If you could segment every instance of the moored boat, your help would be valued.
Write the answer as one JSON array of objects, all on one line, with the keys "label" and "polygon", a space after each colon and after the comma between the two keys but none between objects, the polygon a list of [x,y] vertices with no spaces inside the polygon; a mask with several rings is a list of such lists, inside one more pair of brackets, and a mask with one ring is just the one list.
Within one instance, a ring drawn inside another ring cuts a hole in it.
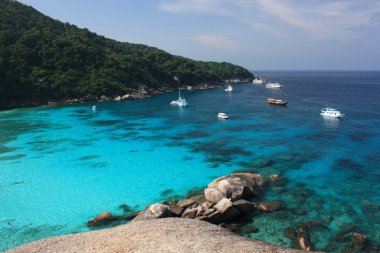
[{"label": "moored boat", "polygon": [[337,118],[341,118],[346,115],[344,114],[342,114],[339,110],[332,108],[326,107],[328,108],[322,108],[320,114],[322,116]]},{"label": "moored boat", "polygon": [[221,119],[227,119],[230,117],[226,114],[221,112],[219,113],[218,113],[217,117]]},{"label": "moored boat", "polygon": [[252,83],[257,84],[262,84],[264,81],[264,79],[259,76],[255,76],[255,79],[253,79]]},{"label": "moored boat", "polygon": [[267,99],[267,103],[273,105],[278,105],[285,106],[289,103],[287,102],[289,101],[283,100],[283,98],[279,99],[276,98],[276,92],[279,90],[281,90],[281,97],[283,97],[283,94],[282,89],[273,89],[274,94],[274,98],[269,98]]},{"label": "moored boat", "polygon": [[188,105],[188,103],[185,98],[181,97],[180,90],[179,88],[179,95],[178,100],[174,100],[170,102],[171,105],[186,106]]},{"label": "moored boat", "polygon": [[229,86],[224,90],[227,92],[232,92],[233,91],[233,87],[231,85],[227,85]]},{"label": "moored boat", "polygon": [[278,83],[272,83],[270,82],[266,84],[266,88],[275,89],[282,88],[282,85],[281,84],[277,82]]},{"label": "moored boat", "polygon": [[281,99],[268,98],[267,101],[267,103],[274,105],[279,105],[286,106],[288,103],[289,102]]}]

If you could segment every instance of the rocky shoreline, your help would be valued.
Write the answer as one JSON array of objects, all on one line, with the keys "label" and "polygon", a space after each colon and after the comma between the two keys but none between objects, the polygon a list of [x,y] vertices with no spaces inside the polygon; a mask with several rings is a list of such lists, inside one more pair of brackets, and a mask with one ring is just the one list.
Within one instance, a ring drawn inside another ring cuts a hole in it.
[{"label": "rocky shoreline", "polygon": [[[238,236],[238,234],[248,234],[257,233],[259,229],[252,224],[252,220],[257,215],[279,211],[287,206],[280,201],[261,201],[262,197],[269,188],[284,184],[286,180],[277,174],[271,174],[267,179],[258,173],[238,172],[217,178],[208,185],[201,194],[197,194],[180,201],[171,199],[160,203],[151,204],[143,210],[125,215],[117,216],[105,211],[87,222],[88,228],[104,228],[128,222],[128,224],[80,234],[63,236],[45,239],[16,248],[9,252],[95,252],[87,248],[89,243],[94,244],[96,249],[108,249],[106,250],[96,250],[96,252],[154,252],[154,248],[169,252],[195,252],[195,250],[185,250],[176,244],[160,240],[163,230],[166,237],[169,233],[172,237],[179,238],[182,243],[190,238],[181,238],[180,233],[192,235],[190,249],[198,248],[202,252],[232,252],[211,244],[216,231],[222,231],[226,234],[235,232],[233,241],[245,241],[234,251],[239,252],[285,252],[314,251],[313,242],[309,232],[324,225],[312,220],[299,223],[284,229],[283,234],[293,241],[294,250]],[[345,252],[374,252],[369,240],[364,234],[353,232],[350,240],[347,244]],[[119,238],[112,232],[118,230],[124,230],[128,235],[138,233],[141,238],[137,241],[128,241],[129,245],[124,245],[126,239],[124,234]],[[152,231],[132,231],[128,228],[144,226],[157,231],[156,238],[147,239],[146,234]],[[217,245],[228,244],[228,239],[222,237]],[[208,235],[201,235],[205,230],[201,226],[206,226],[209,231]],[[140,244],[125,251],[125,247],[136,244]],[[150,245],[154,240],[157,245]],[[110,241],[118,242],[111,245]],[[168,233],[168,227],[172,230]],[[256,251],[252,251],[255,247]]]},{"label": "rocky shoreline", "polygon": [[[127,220],[133,222],[173,217],[193,219],[204,221],[224,227],[234,232],[242,234],[247,234],[256,233],[260,228],[255,227],[251,222],[255,215],[260,213],[275,212],[285,208],[285,204],[280,201],[261,201],[261,197],[269,187],[283,184],[284,180],[279,174],[272,174],[265,180],[260,174],[254,173],[235,173],[220,177],[209,183],[202,194],[195,195],[181,201],[173,200],[169,200],[162,203],[157,203],[147,206],[144,210],[124,216],[115,216],[106,211],[87,222],[87,227],[94,227],[103,226],[119,220]],[[310,231],[325,226],[322,224],[311,220],[295,224],[293,227],[289,227],[283,230],[284,237],[288,237],[293,243],[294,247],[304,251],[314,251],[313,243],[310,237]],[[354,252],[369,249],[369,243],[368,239],[365,235],[354,232],[352,236],[350,244],[346,247]]]},{"label": "rocky shoreline", "polygon": [[[111,95],[102,95],[98,96],[93,94],[89,94],[83,97],[75,98],[59,101],[52,100],[46,101],[29,101],[15,102],[11,104],[6,107],[0,108],[0,110],[6,110],[18,108],[32,107],[37,106],[55,105],[72,104],[76,104],[94,102],[114,101],[131,100],[145,99],[157,94],[172,92],[176,90],[172,87],[164,86],[156,89],[148,88],[144,85],[140,85],[140,87],[136,90],[132,90],[128,93]],[[223,86],[230,83],[245,83],[250,81],[248,80],[226,80],[222,83],[205,84],[195,85],[189,85],[179,86],[183,90],[202,90],[215,88]]]}]

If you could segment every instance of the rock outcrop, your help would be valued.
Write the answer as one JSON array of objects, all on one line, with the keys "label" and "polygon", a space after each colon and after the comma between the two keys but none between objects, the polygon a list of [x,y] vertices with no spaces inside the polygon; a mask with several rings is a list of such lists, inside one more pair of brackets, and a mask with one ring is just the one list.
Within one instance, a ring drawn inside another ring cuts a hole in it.
[{"label": "rock outcrop", "polygon": [[206,200],[212,203],[216,203],[224,198],[228,198],[232,201],[239,200],[239,199],[252,196],[257,195],[261,192],[261,188],[264,184],[264,180],[259,174],[251,173],[234,173],[229,175],[218,178],[211,182],[208,186],[204,191]]},{"label": "rock outcrop", "polygon": [[117,218],[107,211],[105,211],[96,217],[92,219],[91,219],[87,222],[87,226],[90,227],[94,227],[106,225],[116,220]]},{"label": "rock outcrop", "polygon": [[132,221],[133,222],[138,221],[151,219],[155,219],[164,218],[172,216],[169,206],[158,203],[149,206],[143,211],[135,217]]}]

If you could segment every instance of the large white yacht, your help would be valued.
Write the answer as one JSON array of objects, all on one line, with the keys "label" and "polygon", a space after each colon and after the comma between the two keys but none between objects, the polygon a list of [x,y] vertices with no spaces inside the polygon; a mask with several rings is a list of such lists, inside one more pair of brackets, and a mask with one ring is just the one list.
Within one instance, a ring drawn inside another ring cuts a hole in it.
[{"label": "large white yacht", "polygon": [[337,109],[331,108],[322,108],[320,114],[322,116],[337,118],[341,118],[346,114],[343,114],[339,111]]},{"label": "large white yacht", "polygon": [[282,88],[282,85],[281,84],[277,82],[278,83],[272,83],[270,82],[266,84],[266,88],[277,89],[278,88]]}]

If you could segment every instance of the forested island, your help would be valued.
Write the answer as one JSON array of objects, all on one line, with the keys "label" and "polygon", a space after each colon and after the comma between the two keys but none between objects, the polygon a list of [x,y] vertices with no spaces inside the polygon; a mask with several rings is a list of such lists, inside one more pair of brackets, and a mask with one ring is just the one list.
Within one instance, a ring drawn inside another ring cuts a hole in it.
[{"label": "forested island", "polygon": [[180,85],[213,84],[222,82],[229,79],[252,79],[253,75],[247,69],[229,63],[205,62],[172,55],[160,49],[143,45],[116,41],[68,23],[64,23],[44,15],[33,8],[12,0],[0,0],[0,109],[46,103],[48,101],[63,101],[74,98],[92,97],[121,95],[136,91],[141,87],[145,87],[149,90],[155,90],[161,88],[176,88]]}]

